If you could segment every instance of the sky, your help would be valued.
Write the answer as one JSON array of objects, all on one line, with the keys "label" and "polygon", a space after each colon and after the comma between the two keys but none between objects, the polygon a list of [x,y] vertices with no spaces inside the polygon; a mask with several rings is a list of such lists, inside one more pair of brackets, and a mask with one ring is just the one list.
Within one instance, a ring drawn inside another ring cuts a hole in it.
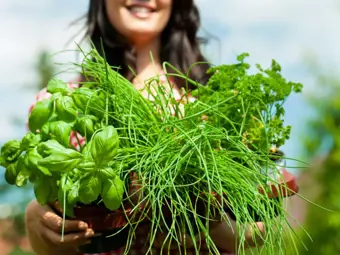
[{"label": "sky", "polygon": [[[211,40],[204,52],[213,64],[228,64],[236,61],[236,56],[241,53],[246,52],[250,53],[249,63],[253,64],[258,63],[268,68],[273,58],[282,65],[282,74],[289,80],[304,83],[304,92],[300,95],[293,95],[286,101],[286,123],[293,126],[291,138],[283,148],[288,157],[298,158],[303,151],[303,146],[300,141],[300,136],[304,134],[307,119],[311,117],[312,112],[305,99],[310,94],[316,94],[322,89],[316,86],[315,78],[306,66],[306,58],[311,54],[317,58],[317,63],[326,70],[336,69],[340,67],[340,32],[340,3],[334,0],[195,0],[201,12],[202,34]],[[32,0],[28,1],[16,0],[10,1],[0,1],[0,59],[0,73],[2,78],[0,82],[0,143],[15,138],[21,138],[25,131],[25,125],[19,126],[13,125],[13,119],[24,120],[27,115],[28,108],[34,99],[35,91],[31,88],[36,85],[37,77],[34,66],[36,62],[39,51],[45,49],[55,53],[74,48],[75,44],[66,44],[79,30],[79,26],[69,27],[72,21],[85,14],[89,1],[74,0],[70,1],[62,0]],[[77,60],[74,52],[68,52],[56,55],[53,59],[56,63],[65,63]],[[65,75],[60,77],[72,78],[72,76]],[[81,37],[77,34],[76,41]]]}]

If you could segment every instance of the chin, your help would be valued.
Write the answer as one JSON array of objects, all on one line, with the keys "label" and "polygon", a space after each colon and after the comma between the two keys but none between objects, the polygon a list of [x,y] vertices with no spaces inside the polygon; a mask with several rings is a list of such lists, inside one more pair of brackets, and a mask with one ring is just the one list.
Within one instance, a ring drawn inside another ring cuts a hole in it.
[{"label": "chin", "polygon": [[137,30],[135,31],[131,31],[131,33],[129,35],[129,41],[137,45],[137,44],[146,43],[154,40],[159,37],[160,34],[153,31],[145,30]]},{"label": "chin", "polygon": [[148,38],[152,39],[159,36],[161,33],[163,31],[155,28],[154,29],[152,25],[140,25],[138,26],[130,26],[126,27],[126,33],[125,33],[129,38],[133,38],[134,40],[134,41],[139,38],[143,38],[143,40],[148,39]]}]

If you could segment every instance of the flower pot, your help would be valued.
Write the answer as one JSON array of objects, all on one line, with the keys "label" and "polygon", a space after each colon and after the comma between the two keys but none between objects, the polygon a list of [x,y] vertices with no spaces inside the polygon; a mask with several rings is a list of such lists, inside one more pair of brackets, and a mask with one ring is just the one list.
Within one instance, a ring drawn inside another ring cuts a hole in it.
[{"label": "flower pot", "polygon": [[[91,238],[91,243],[79,247],[79,251],[83,253],[92,254],[104,252],[107,252],[118,249],[126,245],[130,229],[129,223],[139,222],[139,224],[145,222],[147,219],[144,215],[145,204],[136,209],[134,205],[136,201],[132,202],[127,201],[123,202],[123,207],[113,211],[105,207],[104,203],[101,200],[100,195],[95,202],[94,200],[91,204],[84,204],[78,203],[73,209],[74,215],[74,219],[82,221],[87,223],[89,228],[93,229],[95,236]],[[129,189],[133,190],[133,187],[129,185]],[[139,190],[140,186],[137,186],[137,190]],[[132,200],[137,200],[134,196]],[[128,196],[126,193],[124,199]],[[132,211],[134,207],[136,210]],[[60,211],[61,215],[62,211]]]},{"label": "flower pot", "polygon": [[[295,176],[287,171],[286,169],[281,169],[281,175],[277,181],[277,183],[267,183],[258,187],[259,194],[266,194],[268,198],[273,199],[273,210],[272,217],[278,216],[279,212],[279,208],[274,204],[279,202],[281,197],[282,198],[288,197],[298,193],[299,189]],[[262,221],[261,217],[259,213],[256,212],[259,210],[263,210],[263,208],[259,209],[250,207],[247,208],[252,217],[254,221]],[[230,208],[226,206],[225,210],[233,220],[237,220],[234,214]]]},{"label": "flower pot", "polygon": [[95,254],[108,252],[121,248],[125,246],[128,238],[129,231],[129,227],[124,227],[126,228],[118,228],[106,231],[103,231],[97,234],[93,237],[91,239],[91,243],[79,246],[78,249],[79,252],[89,254]]},{"label": "flower pot", "polygon": [[265,187],[261,186],[259,188],[259,192],[263,195],[266,191],[268,196],[272,198],[287,197],[291,196],[297,193],[298,193],[299,189],[295,176],[287,171],[286,169],[282,169],[281,171],[281,175],[278,180],[278,183],[266,183],[269,187],[269,191],[266,190]]},{"label": "flower pot", "polygon": [[[91,243],[78,247],[79,252],[83,253],[92,254],[107,252],[120,248],[126,245],[130,229],[128,224],[129,220],[136,222],[140,220],[139,224],[143,224],[147,221],[141,218],[141,214],[142,210],[132,213],[132,208],[127,208],[124,213],[123,209],[111,211],[102,204],[101,203],[97,205],[92,204],[88,205],[84,205],[80,204],[74,207],[74,219],[76,219],[87,223],[89,227],[94,230],[95,236],[91,238]],[[62,211],[58,212],[62,215]]]}]

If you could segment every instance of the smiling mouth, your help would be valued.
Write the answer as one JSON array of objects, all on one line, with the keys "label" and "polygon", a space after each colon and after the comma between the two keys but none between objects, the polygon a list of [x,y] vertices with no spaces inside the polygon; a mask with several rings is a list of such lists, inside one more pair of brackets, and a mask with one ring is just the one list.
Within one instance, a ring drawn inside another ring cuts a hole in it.
[{"label": "smiling mouth", "polygon": [[134,5],[135,6],[130,6],[126,7],[129,12],[135,15],[147,15],[152,13],[156,11],[155,10],[149,7],[144,6],[140,6]]}]

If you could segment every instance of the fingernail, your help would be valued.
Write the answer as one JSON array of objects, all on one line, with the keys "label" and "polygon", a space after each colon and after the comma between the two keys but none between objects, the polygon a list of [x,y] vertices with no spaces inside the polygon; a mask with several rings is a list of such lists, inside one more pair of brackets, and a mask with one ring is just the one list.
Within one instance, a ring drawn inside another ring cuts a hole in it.
[{"label": "fingernail", "polygon": [[81,229],[85,229],[89,226],[84,222],[80,222],[79,224],[79,228]]},{"label": "fingernail", "polygon": [[94,234],[93,230],[89,229],[88,229],[85,234],[85,237],[89,237],[94,235]]}]

